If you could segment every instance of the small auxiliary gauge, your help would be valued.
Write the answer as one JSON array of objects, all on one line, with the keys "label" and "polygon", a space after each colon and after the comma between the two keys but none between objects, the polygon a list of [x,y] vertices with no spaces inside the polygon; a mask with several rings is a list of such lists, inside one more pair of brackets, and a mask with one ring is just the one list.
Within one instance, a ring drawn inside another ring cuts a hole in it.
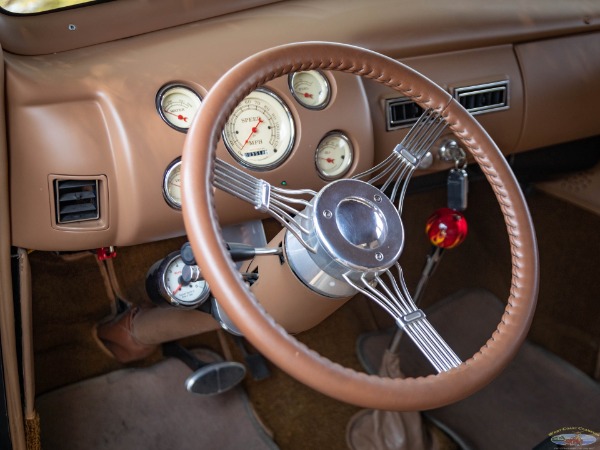
[{"label": "small auxiliary gauge", "polygon": [[340,131],[334,131],[327,134],[319,143],[315,155],[315,161],[317,169],[321,177],[328,180],[336,179],[341,177],[346,174],[352,164],[354,152],[352,144],[348,137]]},{"label": "small auxiliary gauge", "polygon": [[167,84],[158,91],[156,99],[156,106],[160,116],[171,127],[178,131],[186,133],[190,126],[193,119],[201,104],[201,97],[189,87],[178,84]]},{"label": "small auxiliary gauge", "polygon": [[146,289],[151,299],[156,303],[164,305],[166,303],[170,305],[182,308],[196,308],[206,301],[209,297],[210,292],[208,284],[203,280],[199,280],[183,286],[180,279],[182,270],[185,265],[180,256],[180,251],[171,252],[166,258],[157,262],[149,269],[146,280]]},{"label": "small auxiliary gauge", "polygon": [[180,210],[181,208],[181,158],[176,158],[167,168],[163,177],[163,195],[166,201],[172,208]]},{"label": "small auxiliary gauge", "polygon": [[314,70],[308,71],[296,72],[289,75],[288,82],[290,90],[295,99],[303,106],[309,109],[313,109],[317,110],[325,108],[328,104],[331,96],[331,91],[329,81],[320,71]]}]

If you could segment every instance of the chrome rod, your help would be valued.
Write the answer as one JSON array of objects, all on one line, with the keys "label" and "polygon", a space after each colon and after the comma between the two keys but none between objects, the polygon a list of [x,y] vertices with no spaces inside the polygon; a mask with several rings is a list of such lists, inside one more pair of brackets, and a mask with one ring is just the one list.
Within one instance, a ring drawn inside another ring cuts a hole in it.
[{"label": "chrome rod", "polygon": [[383,192],[391,188],[392,190],[389,197],[392,202],[397,202],[398,209],[401,213],[408,183],[414,171],[419,165],[422,159],[444,131],[447,125],[443,117],[436,111],[432,109],[427,109],[412,127],[404,138],[384,161],[370,169],[354,176],[355,179],[360,179],[372,185],[380,185]]},{"label": "chrome rod", "polygon": [[303,236],[308,234],[308,230],[301,224],[301,220],[307,220],[309,216],[298,209],[307,210],[311,208],[310,200],[316,195],[315,191],[307,189],[295,190],[290,190],[274,187],[264,180],[255,177],[217,158],[215,165],[215,175],[214,184],[217,188],[251,204],[258,210],[270,215],[291,232],[306,249],[313,253],[316,251],[308,244]]},{"label": "chrome rod", "polygon": [[[388,270],[370,280],[364,274],[357,279],[344,275],[346,281],[357,290],[380,306],[394,318],[399,328],[407,334],[426,358],[438,372],[447,371],[460,365],[461,360],[426,318],[425,313],[419,309],[410,296],[400,266],[396,262],[397,278],[392,272]],[[383,273],[387,276],[383,279]]]}]

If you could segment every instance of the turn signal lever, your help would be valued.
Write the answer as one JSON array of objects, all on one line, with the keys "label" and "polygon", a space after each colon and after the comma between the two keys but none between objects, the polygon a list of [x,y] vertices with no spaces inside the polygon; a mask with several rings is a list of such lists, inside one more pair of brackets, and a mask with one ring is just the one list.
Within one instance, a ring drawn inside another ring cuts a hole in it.
[{"label": "turn signal lever", "polygon": [[[251,259],[256,256],[267,255],[282,255],[282,248],[278,247],[271,248],[269,247],[261,247],[257,248],[246,244],[238,243],[225,243],[233,262],[239,262]],[[202,279],[202,275],[194,256],[190,243],[186,242],[181,249],[180,255],[185,265],[182,270],[180,281],[182,285],[186,285],[192,282]]]}]

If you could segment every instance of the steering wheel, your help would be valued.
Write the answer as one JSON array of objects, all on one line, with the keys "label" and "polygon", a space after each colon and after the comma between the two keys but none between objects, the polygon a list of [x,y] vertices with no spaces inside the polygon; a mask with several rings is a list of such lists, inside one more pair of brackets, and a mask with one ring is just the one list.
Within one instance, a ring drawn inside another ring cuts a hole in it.
[{"label": "steering wheel", "polygon": [[[501,152],[476,120],[445,91],[427,78],[395,60],[371,51],[348,45],[319,42],[307,42],[280,46],[257,53],[233,67],[214,86],[206,97],[187,135],[182,158],[183,215],[189,239],[204,276],[221,306],[250,342],[274,363],[301,382],[333,398],[363,407],[391,410],[423,410],[442,406],[462,399],[483,387],[499,374],[512,358],[525,338],[531,322],[537,297],[538,273],[537,247],[532,222],[522,193]],[[403,141],[390,156],[388,164],[395,164],[392,169],[379,166],[365,175],[366,181],[349,180],[330,183],[307,203],[301,219],[274,213],[268,198],[277,195],[285,197],[286,193],[216,158],[216,147],[226,121],[238,103],[258,87],[275,78],[293,72],[313,69],[342,71],[367,78],[390,87],[419,104],[427,112],[411,131],[413,139],[422,141],[435,134],[439,124],[452,130],[481,168],[494,192],[505,220],[512,254],[512,283],[506,308],[496,330],[483,347],[467,361],[461,362],[430,325],[423,312],[416,307],[400,281],[393,280],[389,268],[397,265],[403,233],[399,215],[403,195],[399,195],[398,207],[390,211],[391,198],[369,181],[382,179],[397,192],[403,192],[410,176],[391,178],[391,173],[411,173],[423,152],[423,147]],[[257,208],[272,214],[288,228],[290,239],[306,248],[306,254],[320,265],[318,252],[330,255],[325,265],[341,264],[331,276],[345,281],[382,305],[417,343],[425,340],[422,350],[429,359],[437,361],[438,374],[417,378],[393,379],[370,375],[340,366],[310,349],[290,335],[269,316],[250,292],[230,258],[223,241],[214,204],[214,186],[252,202]],[[367,219],[358,225],[350,220],[356,214]],[[338,218],[331,222],[331,207]]]}]

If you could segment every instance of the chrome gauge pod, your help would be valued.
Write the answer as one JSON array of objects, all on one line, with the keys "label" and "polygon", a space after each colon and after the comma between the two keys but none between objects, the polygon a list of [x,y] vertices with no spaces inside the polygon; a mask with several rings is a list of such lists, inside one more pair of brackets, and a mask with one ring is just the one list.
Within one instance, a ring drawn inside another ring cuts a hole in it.
[{"label": "chrome gauge pod", "polygon": [[285,246],[289,263],[296,275],[306,284],[318,292],[331,297],[342,297],[355,293],[354,288],[347,283],[345,279],[360,280],[362,276],[369,280],[382,273],[396,262],[402,251],[404,239],[404,231],[398,210],[390,200],[378,189],[367,183],[352,179],[343,179],[330,184],[314,197],[310,205],[304,212],[303,227],[307,232],[303,237],[315,253],[308,250],[290,233],[286,233]]}]

